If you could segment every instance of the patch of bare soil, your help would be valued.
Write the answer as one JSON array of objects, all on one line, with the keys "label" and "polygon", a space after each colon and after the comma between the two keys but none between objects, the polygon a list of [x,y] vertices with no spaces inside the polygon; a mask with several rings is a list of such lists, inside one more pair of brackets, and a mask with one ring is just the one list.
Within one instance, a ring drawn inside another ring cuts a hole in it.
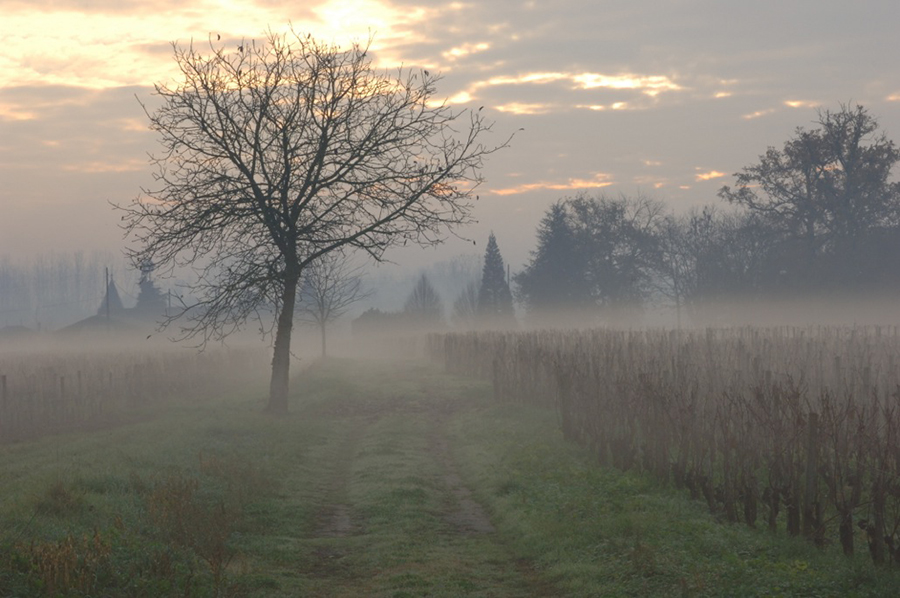
[{"label": "patch of bare soil", "polygon": [[442,466],[444,472],[442,478],[445,485],[453,498],[453,507],[444,515],[445,519],[457,532],[467,534],[492,534],[495,530],[486,511],[472,496],[472,492],[465,485],[459,476],[457,467],[450,451],[445,429],[447,413],[436,414],[430,447],[435,457]]},{"label": "patch of bare soil", "polygon": [[317,527],[315,537],[324,538],[344,537],[361,533],[361,526],[354,522],[351,510],[346,500],[348,489],[350,472],[359,441],[371,420],[367,420],[357,424],[348,432],[347,439],[336,457],[330,478],[324,490],[325,498],[323,505],[316,516]]}]

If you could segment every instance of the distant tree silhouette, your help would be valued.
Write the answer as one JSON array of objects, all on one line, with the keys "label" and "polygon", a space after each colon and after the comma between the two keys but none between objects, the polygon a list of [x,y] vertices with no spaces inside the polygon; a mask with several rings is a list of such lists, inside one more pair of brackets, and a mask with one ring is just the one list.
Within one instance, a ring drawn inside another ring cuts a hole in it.
[{"label": "distant tree silhouette", "polygon": [[439,295],[430,283],[423,273],[405,302],[403,312],[409,324],[419,328],[436,328],[441,326],[443,318],[443,305]]},{"label": "distant tree silhouette", "polygon": [[804,288],[823,285],[842,286],[873,282],[884,274],[868,267],[871,260],[879,261],[884,252],[895,248],[900,224],[900,183],[890,181],[891,171],[900,159],[900,150],[879,130],[877,121],[861,106],[842,105],[836,112],[826,110],[819,113],[817,128],[810,130],[799,128],[781,150],[771,147],[759,158],[759,162],[736,173],[736,188],[722,186],[718,195],[728,201],[745,207],[781,238],[770,239],[773,256],[784,279]]},{"label": "distant tree silhouette", "polygon": [[603,309],[628,310],[638,309],[648,301],[653,290],[653,280],[659,264],[659,231],[665,217],[662,204],[644,197],[589,197],[582,195],[569,201],[572,225],[579,252],[585,261],[583,275],[587,283],[592,306]]},{"label": "distant tree silhouette", "polygon": [[531,258],[525,269],[515,275],[514,279],[518,289],[518,295],[529,314],[534,315],[564,309],[579,309],[590,305],[591,297],[584,275],[587,263],[578,249],[578,243],[567,213],[567,202],[560,199],[547,210],[537,229],[537,248],[531,252]]},{"label": "distant tree silhouette", "polygon": [[161,320],[165,317],[167,304],[166,297],[154,283],[150,278],[144,278],[139,281],[139,291],[136,304],[133,310],[133,314],[139,318],[147,320]]},{"label": "distant tree silhouette", "polygon": [[515,325],[513,300],[507,279],[507,271],[493,232],[491,232],[485,250],[481,281],[477,299],[477,310],[480,317],[487,326],[507,328]]},{"label": "distant tree silhouette", "polygon": [[345,314],[351,305],[372,294],[362,288],[361,267],[353,267],[343,253],[333,252],[310,264],[305,270],[298,294],[299,298],[298,314],[299,320],[315,324],[319,328],[321,345],[321,354],[324,358],[327,352],[326,341],[326,327]]},{"label": "distant tree silhouette", "polygon": [[474,281],[470,281],[454,300],[452,316],[453,324],[458,327],[471,330],[477,328],[479,323],[478,298],[479,285]]},{"label": "distant tree silhouette", "polygon": [[484,158],[497,149],[481,142],[490,125],[479,111],[458,111],[434,99],[437,76],[401,69],[393,74],[373,66],[368,46],[355,44],[345,50],[292,31],[283,35],[270,33],[263,42],[249,41],[232,51],[213,41],[205,54],[192,45],[174,47],[180,82],[155,85],[155,110],[146,109],[152,129],[159,135],[162,151],[153,159],[158,169],[154,187],[122,209],[126,230],[137,248],[131,253],[135,262],[148,258],[163,268],[192,265],[198,273],[187,292],[198,299],[179,314],[185,336],[205,342],[225,336],[257,318],[275,339],[267,411],[283,414],[288,408],[291,344],[297,293],[304,269],[324,255],[345,248],[359,249],[379,261],[390,247],[412,243],[430,247],[441,242],[447,230],[471,221],[471,206]]},{"label": "distant tree silhouette", "polygon": [[538,228],[538,245],[525,269],[515,276],[519,295],[530,314],[567,310],[588,318],[615,311],[638,309],[648,301],[655,290],[660,262],[659,230],[664,220],[664,212],[661,204],[642,197],[592,198],[584,195],[559,201],[548,209]]}]

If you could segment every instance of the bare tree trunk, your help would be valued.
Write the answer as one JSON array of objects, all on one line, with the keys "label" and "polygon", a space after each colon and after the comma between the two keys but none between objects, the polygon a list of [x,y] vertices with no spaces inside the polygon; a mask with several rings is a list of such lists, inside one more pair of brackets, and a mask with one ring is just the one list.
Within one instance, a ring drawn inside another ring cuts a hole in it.
[{"label": "bare tree trunk", "polygon": [[269,401],[266,410],[271,413],[282,414],[288,411],[289,374],[290,368],[290,348],[297,287],[300,276],[288,274],[285,278],[285,285],[282,297],[282,308],[278,318],[273,354]]},{"label": "bare tree trunk", "polygon": [[323,358],[326,357],[326,322],[322,321],[320,324],[321,340],[321,355]]}]

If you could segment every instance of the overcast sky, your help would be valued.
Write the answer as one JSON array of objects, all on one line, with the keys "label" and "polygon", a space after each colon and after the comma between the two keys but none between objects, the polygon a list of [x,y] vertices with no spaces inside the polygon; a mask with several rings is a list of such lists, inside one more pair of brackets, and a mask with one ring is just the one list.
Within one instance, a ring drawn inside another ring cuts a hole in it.
[{"label": "overcast sky", "polygon": [[[496,232],[501,251],[516,270],[527,259],[541,215],[553,200],[578,193],[647,194],[679,210],[718,201],[716,191],[769,146],[781,146],[797,126],[811,126],[819,109],[835,109],[847,101],[866,105],[892,139],[900,140],[900,3],[896,0],[800,0],[520,1],[444,2],[228,0],[0,0],[0,255],[27,256],[40,252],[122,248],[123,243],[110,202],[127,202],[152,180],[146,154],[157,148],[137,98],[151,102],[151,85],[174,78],[171,42],[203,44],[218,34],[227,46],[288,26],[338,44],[373,36],[378,65],[423,68],[444,75],[437,91],[460,108],[482,107],[495,121],[496,140],[521,128],[510,147],[489,160],[475,215],[481,223],[460,233],[476,239],[481,252],[489,230]],[[472,250],[464,241],[452,240],[441,250],[394,255],[402,263],[418,265]]]}]

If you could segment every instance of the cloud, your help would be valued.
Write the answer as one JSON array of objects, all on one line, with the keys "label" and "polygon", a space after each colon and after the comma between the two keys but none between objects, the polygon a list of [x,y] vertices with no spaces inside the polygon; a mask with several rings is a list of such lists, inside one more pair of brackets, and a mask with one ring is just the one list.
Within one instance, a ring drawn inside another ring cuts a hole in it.
[{"label": "cloud", "polygon": [[695,177],[695,181],[699,182],[706,181],[727,176],[726,173],[721,172],[714,170],[710,170],[712,171],[696,173]]},{"label": "cloud", "polygon": [[473,54],[485,51],[490,48],[490,44],[486,42],[481,42],[474,44],[467,43],[452,48],[442,53],[443,57],[449,60],[454,61],[460,58]]},{"label": "cloud", "polygon": [[664,91],[677,91],[683,88],[676,84],[667,77],[658,75],[637,75],[632,73],[613,75],[607,75],[595,73],[583,73],[572,77],[572,79],[580,89],[593,89],[597,88],[638,90],[647,95],[655,96]]},{"label": "cloud", "polygon": [[611,179],[611,175],[604,173],[596,173],[592,179],[571,178],[564,182],[552,182],[544,181],[524,184],[513,187],[493,190],[494,194],[502,196],[518,194],[539,190],[575,190],[582,189],[601,188],[613,185],[615,183]]},{"label": "cloud", "polygon": [[640,175],[633,177],[632,182],[640,187],[652,186],[655,189],[659,189],[665,186],[668,182],[668,180],[657,176],[647,175]]},{"label": "cloud", "polygon": [[776,110],[773,108],[768,108],[770,109],[759,110],[749,113],[742,115],[742,119],[749,120],[762,117],[773,113]]},{"label": "cloud", "polygon": [[571,83],[574,89],[588,90],[595,89],[628,90],[636,90],[653,97],[663,91],[676,91],[684,89],[673,82],[667,77],[655,75],[636,75],[631,73],[612,75],[588,72],[579,73],[565,72],[532,72],[518,75],[507,75],[497,76],[481,81],[477,81],[472,84],[471,89],[476,90],[486,87],[508,85],[540,85],[564,81]]},{"label": "cloud", "polygon": [[112,161],[107,159],[67,164],[62,165],[61,169],[67,172],[91,174],[119,173],[130,172],[139,172],[149,170],[148,161],[144,159],[131,158],[126,160]]},{"label": "cloud", "polygon": [[499,111],[519,115],[533,115],[544,114],[551,111],[555,106],[548,104],[511,102],[511,103],[495,106],[494,108]]},{"label": "cloud", "polygon": [[25,109],[23,106],[10,103],[0,102],[0,121],[6,120],[11,121],[17,121],[32,120],[37,118],[37,115],[35,111]]},{"label": "cloud", "polygon": [[329,0],[309,8],[298,8],[291,3],[275,1],[233,0],[201,0],[188,4],[166,0],[149,0],[143,3],[127,2],[118,7],[110,0],[99,3],[71,0],[39,4],[18,2],[3,12],[0,29],[4,50],[0,57],[0,87],[38,84],[55,84],[101,89],[124,85],[145,85],[179,76],[167,42],[175,40],[184,45],[192,42],[202,51],[208,51],[210,39],[231,50],[247,39],[261,39],[269,28],[276,33],[287,33],[289,18],[297,32],[311,32],[321,41],[346,45],[352,41],[366,42],[374,32],[373,52],[383,51],[376,57],[393,67],[405,60],[392,49],[429,40],[420,23],[432,17],[432,9],[406,6],[378,0]]},{"label": "cloud", "polygon": [[619,102],[614,102],[611,104],[592,104],[588,105],[582,104],[576,104],[576,108],[586,109],[594,111],[617,110],[625,110],[640,109],[640,108],[628,102],[621,101]]},{"label": "cloud", "polygon": [[817,107],[821,105],[821,103],[816,101],[794,100],[788,100],[784,101],[784,105],[793,108],[813,108]]}]

